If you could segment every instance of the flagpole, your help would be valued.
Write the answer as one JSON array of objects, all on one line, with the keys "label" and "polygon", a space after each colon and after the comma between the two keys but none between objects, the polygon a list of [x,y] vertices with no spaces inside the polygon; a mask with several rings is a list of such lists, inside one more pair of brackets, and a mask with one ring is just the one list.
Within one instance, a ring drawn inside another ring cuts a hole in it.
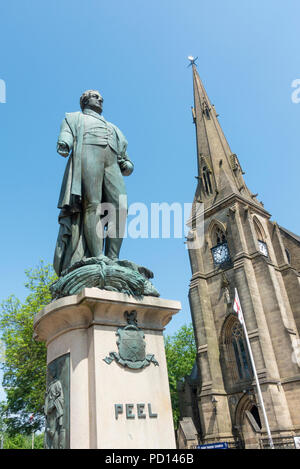
[{"label": "flagpole", "polygon": [[235,295],[238,299],[242,321],[241,320],[242,324],[246,341],[248,348],[249,354],[254,375],[256,383],[258,395],[259,403],[262,410],[267,431],[269,442],[270,448],[274,450],[274,445],[271,433],[267,416],[264,404],[263,398],[257,373],[251,346],[250,343],[242,309],[239,299],[237,289],[235,289]]},{"label": "flagpole", "polygon": [[[32,429],[32,449],[34,449],[34,445],[35,433],[34,429]],[[34,414],[33,413],[30,417],[30,423],[32,422],[34,418]]]}]

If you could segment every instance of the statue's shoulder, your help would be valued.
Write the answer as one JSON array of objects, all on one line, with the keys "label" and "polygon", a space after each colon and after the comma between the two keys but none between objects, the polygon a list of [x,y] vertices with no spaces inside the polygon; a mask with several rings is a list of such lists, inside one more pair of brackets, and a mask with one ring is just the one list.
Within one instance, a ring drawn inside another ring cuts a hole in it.
[{"label": "statue's shoulder", "polygon": [[66,113],[65,116],[65,120],[67,123],[73,134],[74,135],[76,135],[80,126],[81,121],[83,114],[82,112],[78,111],[76,112]]},{"label": "statue's shoulder", "polygon": [[81,114],[83,113],[79,111],[75,111],[77,112],[66,113],[65,116],[65,117],[68,122],[72,122],[72,123],[76,121],[78,121],[78,118],[79,120]]}]

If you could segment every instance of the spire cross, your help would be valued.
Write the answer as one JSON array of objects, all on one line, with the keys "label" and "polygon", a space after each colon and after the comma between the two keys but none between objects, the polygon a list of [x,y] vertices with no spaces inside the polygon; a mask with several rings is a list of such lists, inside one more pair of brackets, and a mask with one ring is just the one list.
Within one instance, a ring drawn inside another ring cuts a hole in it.
[{"label": "spire cross", "polygon": [[190,65],[189,63],[188,67],[192,65],[198,66],[196,64],[196,62],[198,58],[199,57],[194,58],[193,56],[188,56],[188,60],[190,61]]}]

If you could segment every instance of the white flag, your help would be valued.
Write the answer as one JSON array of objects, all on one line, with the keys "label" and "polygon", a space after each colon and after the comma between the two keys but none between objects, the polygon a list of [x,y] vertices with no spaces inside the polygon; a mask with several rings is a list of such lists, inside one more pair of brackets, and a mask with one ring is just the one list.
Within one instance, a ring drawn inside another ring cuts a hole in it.
[{"label": "white flag", "polygon": [[235,289],[235,296],[233,308],[236,313],[237,313],[238,317],[239,320],[242,325],[243,323],[243,315],[241,306],[238,294],[237,289]]}]

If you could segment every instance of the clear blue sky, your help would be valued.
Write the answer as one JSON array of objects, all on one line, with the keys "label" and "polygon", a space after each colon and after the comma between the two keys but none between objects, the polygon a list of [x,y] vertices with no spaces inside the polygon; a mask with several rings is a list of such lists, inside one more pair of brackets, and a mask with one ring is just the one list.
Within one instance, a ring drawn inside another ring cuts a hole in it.
[{"label": "clear blue sky", "polygon": [[[66,160],[56,154],[56,140],[63,113],[79,110],[79,97],[85,89],[96,88],[104,95],[104,117],[120,127],[128,139],[128,153],[135,164],[134,174],[126,180],[129,202],[145,202],[149,207],[151,202],[191,202],[196,185],[196,165],[195,134],[190,108],[193,103],[191,68],[187,68],[187,55],[199,56],[198,69],[211,99],[220,115],[220,120],[233,152],[238,154],[249,188],[258,195],[278,223],[300,234],[299,205],[299,132],[300,104],[291,103],[292,81],[300,77],[299,34],[300,3],[296,0],[226,0],[205,1],[201,0],[85,0],[50,0],[11,0],[1,3],[0,54],[0,79],[5,80],[7,88],[7,102],[0,105],[1,202],[2,228],[0,232],[1,268],[0,301],[14,293],[23,300],[26,294],[24,269],[36,266],[40,259],[52,262],[58,227],[56,206]],[[173,333],[180,325],[191,321],[187,297],[190,275],[188,255],[182,240],[128,240],[124,242],[121,257],[131,259],[152,269],[155,274],[154,282],[164,298],[176,299],[182,302],[182,310],[167,328],[167,333]]]}]

